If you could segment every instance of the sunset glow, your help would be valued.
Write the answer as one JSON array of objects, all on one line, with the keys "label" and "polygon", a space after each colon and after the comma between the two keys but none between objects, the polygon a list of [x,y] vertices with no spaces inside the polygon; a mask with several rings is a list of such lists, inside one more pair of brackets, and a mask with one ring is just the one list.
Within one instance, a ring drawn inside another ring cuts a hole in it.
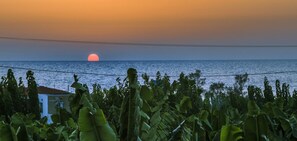
[{"label": "sunset glow", "polygon": [[[152,0],[99,0],[0,0],[0,36],[43,39],[84,41],[132,43],[183,44],[195,44],[202,45],[206,44],[247,45],[292,45],[297,44],[296,38],[297,36],[297,14],[296,10],[297,0],[224,0],[220,1],[212,0],[160,0],[156,1]],[[100,61],[105,60],[134,60],[145,59],[149,60],[176,59],[183,59],[187,60],[196,59],[230,59],[235,58],[240,59],[261,58],[276,58],[281,55],[286,58],[296,58],[295,48],[291,48],[284,50],[278,48],[269,49],[270,54],[265,54],[265,57],[261,57],[261,51],[257,51],[250,49],[243,49],[224,48],[213,49],[199,48],[177,47],[173,49],[164,49],[149,47],[132,46],[126,45],[122,46],[112,45],[87,45],[63,44],[59,43],[55,44],[41,43],[37,45],[26,44],[12,45],[22,51],[16,56],[11,55],[18,49],[10,48],[7,44],[3,44],[0,48],[5,48],[6,53],[0,52],[0,58],[11,60],[18,58],[25,57],[23,53],[28,52],[32,58],[25,58],[29,60],[37,58],[51,59],[86,60],[86,56],[91,52],[100,52]],[[46,50],[46,53],[57,56],[53,58],[42,54]],[[39,53],[32,53],[32,52],[38,50]],[[185,56],[180,54],[188,54]],[[251,53],[254,57],[250,57]]]},{"label": "sunset glow", "polygon": [[296,23],[296,9],[297,1],[291,0],[226,0],[222,1],[202,0],[191,0],[187,1],[179,0],[160,0],[156,1],[150,0],[144,0],[140,1],[134,0],[65,0],[0,0],[0,30],[2,35],[11,36],[42,37],[70,39],[100,40],[107,41],[133,41],[154,42],[172,40],[179,42],[197,42],[198,39],[207,42],[214,41],[233,41],[238,38],[246,39],[248,41],[255,39],[262,41],[261,37],[268,36],[265,38],[276,38],[276,33],[287,33],[280,36],[287,40],[289,35],[295,35]]}]

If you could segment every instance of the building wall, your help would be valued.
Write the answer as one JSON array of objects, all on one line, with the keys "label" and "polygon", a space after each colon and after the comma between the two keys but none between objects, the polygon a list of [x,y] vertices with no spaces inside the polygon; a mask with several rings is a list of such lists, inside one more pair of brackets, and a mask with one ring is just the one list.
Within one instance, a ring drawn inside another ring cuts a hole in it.
[{"label": "building wall", "polygon": [[69,100],[70,94],[66,95],[68,96],[63,97],[64,104],[64,108],[69,112],[71,112],[70,108],[70,104]]},{"label": "building wall", "polygon": [[52,114],[56,114],[56,104],[59,99],[62,103],[63,101],[63,108],[64,108],[68,111],[70,111],[69,100],[68,100],[70,95],[58,95],[42,94],[38,94],[39,101],[41,106],[40,105],[41,111],[41,117],[45,117],[45,115],[48,119],[48,123],[52,123],[51,116]]},{"label": "building wall", "polygon": [[48,95],[46,94],[38,94],[39,101],[40,105],[41,113],[41,117],[44,117],[47,116],[49,120],[50,117],[48,111],[48,101],[49,103],[48,99]]},{"label": "building wall", "polygon": [[68,97],[69,99],[69,95],[59,96],[54,96],[50,95],[52,96],[48,96],[49,101],[48,106],[49,104],[48,110],[49,114],[55,114],[56,112],[56,105],[58,100],[61,100],[59,101],[63,102],[63,108],[64,108],[68,111],[70,111],[69,102]]}]

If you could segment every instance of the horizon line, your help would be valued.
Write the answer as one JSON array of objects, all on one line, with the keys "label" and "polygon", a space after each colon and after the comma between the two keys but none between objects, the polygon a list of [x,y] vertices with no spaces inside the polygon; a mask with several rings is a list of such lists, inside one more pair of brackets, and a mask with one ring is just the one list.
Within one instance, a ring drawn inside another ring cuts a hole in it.
[{"label": "horizon line", "polygon": [[[154,61],[282,61],[297,60],[297,57],[296,59],[292,59],[288,58],[289,59],[192,59],[194,60],[187,59],[183,60],[175,59],[167,59],[161,60],[163,59],[158,59],[140,60],[135,60],[137,59],[129,60],[101,60],[97,62],[123,62],[128,61],[126,62],[133,61],[141,61],[145,62]],[[0,60],[0,62],[89,62],[91,61],[83,60]],[[90,62],[93,63],[97,63],[95,62]]]}]

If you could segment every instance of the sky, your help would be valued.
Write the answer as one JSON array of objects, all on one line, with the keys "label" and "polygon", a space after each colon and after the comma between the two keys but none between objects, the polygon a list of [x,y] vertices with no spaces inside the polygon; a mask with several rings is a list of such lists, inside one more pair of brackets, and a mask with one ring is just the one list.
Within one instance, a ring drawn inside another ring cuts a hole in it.
[{"label": "sky", "polygon": [[[272,45],[293,44],[297,44],[297,11],[297,0],[160,0],[156,1],[152,0],[44,0],[0,0],[0,36],[54,39],[79,40],[117,42],[151,43],[192,44],[268,44]],[[86,60],[89,53],[96,53],[100,55],[101,60],[176,60],[243,59],[296,59],[297,48],[285,48],[281,47],[277,48],[214,48],[158,47],[100,45],[61,43],[29,42],[5,40],[0,40],[0,60]]]}]

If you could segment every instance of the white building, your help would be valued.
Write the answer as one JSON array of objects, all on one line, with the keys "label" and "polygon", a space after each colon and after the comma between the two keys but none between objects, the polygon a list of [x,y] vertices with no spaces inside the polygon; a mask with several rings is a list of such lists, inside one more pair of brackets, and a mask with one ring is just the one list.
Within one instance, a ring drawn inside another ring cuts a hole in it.
[{"label": "white building", "polygon": [[52,123],[51,116],[51,115],[56,113],[56,110],[57,106],[64,108],[68,111],[70,111],[69,102],[69,96],[72,94],[69,92],[52,88],[45,87],[43,86],[39,86],[38,89],[38,96],[40,104],[41,117],[45,117],[45,115],[48,119],[48,123]]}]

